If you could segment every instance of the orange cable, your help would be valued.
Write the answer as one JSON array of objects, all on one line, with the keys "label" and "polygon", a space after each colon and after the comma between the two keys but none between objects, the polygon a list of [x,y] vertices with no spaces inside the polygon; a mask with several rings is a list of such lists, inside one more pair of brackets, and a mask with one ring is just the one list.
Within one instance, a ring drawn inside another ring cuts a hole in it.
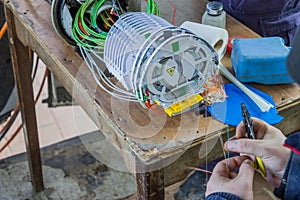
[{"label": "orange cable", "polygon": [[171,24],[174,25],[175,21],[176,14],[177,10],[175,5],[173,1],[171,0],[168,1],[170,2],[172,9],[173,7],[173,13],[171,21]]},{"label": "orange cable", "polygon": [[7,22],[5,22],[1,29],[0,34],[0,40],[1,40],[5,33],[7,29]]},{"label": "orange cable", "polygon": [[9,125],[11,120],[13,119],[15,114],[17,114],[17,110],[19,109],[19,104],[17,103],[13,111],[13,114],[3,127],[0,132],[1,133],[6,129],[7,129]]},{"label": "orange cable", "polygon": [[20,131],[22,128],[22,124],[20,124],[16,131],[14,133],[4,146],[0,149],[0,153],[6,148],[17,135]]},{"label": "orange cable", "polygon": [[211,171],[200,168],[192,167],[187,167],[190,169],[196,171],[204,172],[208,174],[212,174],[212,172]]}]

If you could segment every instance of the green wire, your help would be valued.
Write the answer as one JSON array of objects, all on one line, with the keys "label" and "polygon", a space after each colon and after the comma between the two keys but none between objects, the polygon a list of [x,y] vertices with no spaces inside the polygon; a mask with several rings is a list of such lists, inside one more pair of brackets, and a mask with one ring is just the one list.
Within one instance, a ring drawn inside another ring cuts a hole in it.
[{"label": "green wire", "polygon": [[[97,13],[98,11],[101,7],[105,1],[106,0],[100,0],[102,1],[97,1],[99,2],[95,3],[95,5],[92,10],[91,15],[90,17],[91,21],[92,24],[95,29],[98,28],[99,28],[96,22],[97,18]],[[100,15],[103,21],[104,21],[102,16]]]},{"label": "green wire", "polygon": [[[97,24],[97,19],[99,15],[104,23],[105,23],[110,29],[111,25],[101,13],[97,14],[100,8],[102,7],[106,0],[88,0],[84,3],[83,3],[76,14],[72,29],[73,37],[77,44],[87,50],[97,49],[102,50],[104,49],[105,41],[108,33],[100,29]],[[147,13],[156,15],[160,16],[160,12],[156,2],[153,0],[147,0]],[[79,26],[78,22],[79,18],[82,27],[86,33],[83,32]],[[87,12],[90,16],[90,21],[87,22],[85,18],[87,16]]]},{"label": "green wire", "polygon": [[153,0],[148,0],[147,3],[147,13],[152,14],[159,16],[160,16],[160,12],[156,2]]},{"label": "green wire", "polygon": [[111,27],[111,26],[104,16],[101,14],[100,15],[100,16],[104,23],[109,27]]},{"label": "green wire", "polygon": [[[79,45],[83,47],[95,48],[99,49],[103,49],[106,37],[106,33],[101,33],[99,34],[88,27],[85,23],[84,18],[84,14],[86,10],[93,2],[94,1],[88,1],[82,5],[76,15],[75,18],[73,27],[72,32],[75,40],[78,44]],[[80,16],[80,21],[83,28],[89,35],[87,35],[81,31],[81,30],[78,25],[78,19]],[[92,45],[91,45],[86,42],[85,42],[78,37],[77,34],[85,40],[89,42],[95,43]]]},{"label": "green wire", "polygon": [[[87,26],[84,19],[84,15],[86,11],[86,9],[87,9],[90,4],[88,4],[88,6],[84,6],[82,12],[80,13],[80,17],[81,23],[85,31],[94,36],[97,38],[104,39],[106,38],[106,34],[108,33],[102,31],[99,33],[98,33],[92,29]],[[101,0],[103,1],[105,0]]]},{"label": "green wire", "polygon": [[[75,40],[78,44],[79,45],[83,47],[96,48],[100,48],[100,50],[102,46],[104,46],[105,45],[100,43],[102,43],[102,41],[98,41],[94,39],[92,40],[91,41],[91,37],[84,34],[81,30],[78,25],[78,21],[79,13],[81,12],[78,12],[75,17],[74,24],[73,28],[72,29],[73,36]],[[86,40],[89,41],[96,43],[98,43],[98,46],[97,44],[93,45],[91,45],[85,42],[78,37],[77,34],[79,35]],[[78,10],[81,11],[81,8]]]},{"label": "green wire", "polygon": [[[228,124],[226,127],[226,129],[227,141],[230,139],[229,126]],[[231,157],[230,156],[230,151],[228,151],[227,154],[227,158]]]}]

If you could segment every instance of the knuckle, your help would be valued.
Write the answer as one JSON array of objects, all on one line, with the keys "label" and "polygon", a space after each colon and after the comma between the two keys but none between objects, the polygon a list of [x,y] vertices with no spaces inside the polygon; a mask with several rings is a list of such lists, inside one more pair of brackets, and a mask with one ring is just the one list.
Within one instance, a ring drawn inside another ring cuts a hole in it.
[{"label": "knuckle", "polygon": [[252,147],[252,145],[249,141],[245,140],[241,140],[239,146],[242,152],[243,151],[245,153],[249,153],[247,152],[251,151]]}]

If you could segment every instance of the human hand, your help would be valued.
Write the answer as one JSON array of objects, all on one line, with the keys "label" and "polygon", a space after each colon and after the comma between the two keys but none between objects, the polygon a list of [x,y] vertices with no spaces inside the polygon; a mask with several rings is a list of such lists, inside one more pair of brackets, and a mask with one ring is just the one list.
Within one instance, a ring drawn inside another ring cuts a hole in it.
[{"label": "human hand", "polygon": [[[232,157],[224,160],[218,163],[215,167],[209,180],[207,184],[206,195],[207,196],[213,193],[218,192],[224,192],[231,193],[243,199],[253,199],[253,184],[254,170],[253,163],[248,156],[235,156],[237,157]],[[237,168],[239,168],[239,172],[237,173],[233,171]]]},{"label": "human hand", "polygon": [[253,123],[253,128],[255,135],[256,140],[246,139],[239,139],[241,138],[245,138],[246,129],[244,123],[242,122],[237,126],[236,131],[235,140],[230,140],[226,142],[224,146],[225,150],[244,154],[248,154],[256,156],[261,158],[265,166],[267,174],[266,179],[276,187],[278,187],[282,178],[285,168],[289,158],[290,153],[289,149],[284,147],[283,145],[286,138],[280,130],[274,127],[259,119],[252,117]]}]

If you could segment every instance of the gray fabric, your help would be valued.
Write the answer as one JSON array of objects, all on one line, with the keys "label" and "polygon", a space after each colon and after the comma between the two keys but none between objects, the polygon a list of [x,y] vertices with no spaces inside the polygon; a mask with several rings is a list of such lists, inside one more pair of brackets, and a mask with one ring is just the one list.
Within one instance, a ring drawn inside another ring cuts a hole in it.
[{"label": "gray fabric", "polygon": [[300,84],[300,29],[299,29],[295,38],[294,45],[293,43],[292,49],[287,59],[287,68],[289,73],[294,80],[299,84]]}]

